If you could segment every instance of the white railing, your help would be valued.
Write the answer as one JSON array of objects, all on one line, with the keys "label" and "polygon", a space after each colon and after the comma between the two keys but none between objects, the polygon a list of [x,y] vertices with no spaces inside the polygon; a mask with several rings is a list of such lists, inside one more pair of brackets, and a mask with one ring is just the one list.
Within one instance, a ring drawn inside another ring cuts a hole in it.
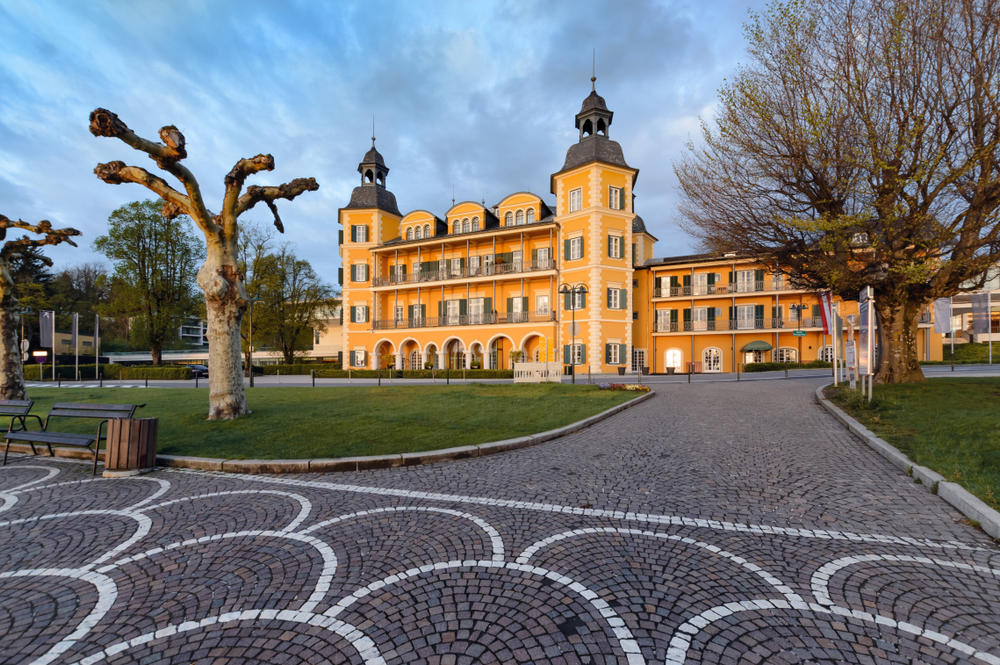
[{"label": "white railing", "polygon": [[561,364],[557,362],[531,362],[529,363],[514,363],[514,383],[522,383],[561,382]]}]

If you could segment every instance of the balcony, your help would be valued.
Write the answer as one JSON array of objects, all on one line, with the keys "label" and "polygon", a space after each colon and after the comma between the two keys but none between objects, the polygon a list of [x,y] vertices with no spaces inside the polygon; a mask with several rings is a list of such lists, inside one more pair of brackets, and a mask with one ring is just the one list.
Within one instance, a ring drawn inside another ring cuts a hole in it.
[{"label": "balcony", "polygon": [[796,291],[807,290],[806,286],[783,282],[776,283],[774,282],[756,281],[751,284],[716,284],[704,286],[681,286],[663,287],[659,289],[654,289],[654,297],[659,298],[710,296],[782,291]]},{"label": "balcony", "polygon": [[458,270],[446,265],[434,271],[423,271],[408,275],[381,277],[374,277],[372,286],[379,287],[405,285],[456,279],[518,274],[545,271],[555,269],[555,261],[551,259],[533,262],[492,263],[475,267],[466,266],[462,269]]},{"label": "balcony", "polygon": [[725,319],[719,319],[708,321],[657,322],[653,332],[735,332],[759,330],[774,330],[778,329],[789,331],[800,329],[811,329],[822,328],[822,318],[804,318],[800,321],[772,318],[744,319],[729,320]]},{"label": "balcony", "polygon": [[535,312],[518,312],[453,315],[407,319],[392,319],[374,320],[373,325],[373,330],[413,329],[420,328],[450,327],[526,323],[553,322],[557,320],[554,312],[546,311]]}]

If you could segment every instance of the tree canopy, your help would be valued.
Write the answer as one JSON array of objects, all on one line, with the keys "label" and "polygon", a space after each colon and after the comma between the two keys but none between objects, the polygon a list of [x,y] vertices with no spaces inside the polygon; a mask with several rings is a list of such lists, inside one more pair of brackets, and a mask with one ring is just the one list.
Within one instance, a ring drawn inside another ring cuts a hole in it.
[{"label": "tree canopy", "polygon": [[721,89],[717,118],[703,130],[704,145],[691,150],[675,167],[683,193],[682,214],[688,229],[710,250],[753,254],[811,287],[854,299],[863,286],[873,286],[880,323],[879,381],[894,382],[922,379],[915,349],[918,316],[931,300],[981,285],[987,268],[1000,260],[1000,78],[1000,3],[993,0],[933,0],[926,2],[847,0],[842,2],[774,1],[763,15],[752,15],[746,29],[750,61]]}]

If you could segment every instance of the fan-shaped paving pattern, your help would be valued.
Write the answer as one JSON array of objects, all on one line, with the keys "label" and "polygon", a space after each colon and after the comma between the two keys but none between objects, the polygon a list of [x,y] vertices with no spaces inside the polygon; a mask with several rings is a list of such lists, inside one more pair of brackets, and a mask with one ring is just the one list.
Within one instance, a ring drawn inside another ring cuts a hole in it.
[{"label": "fan-shaped paving pattern", "polygon": [[93,587],[84,581],[60,577],[46,577],[42,579],[30,577],[0,578],[0,637],[0,663],[14,663],[27,662],[44,654],[80,625],[93,610],[96,599]]}]

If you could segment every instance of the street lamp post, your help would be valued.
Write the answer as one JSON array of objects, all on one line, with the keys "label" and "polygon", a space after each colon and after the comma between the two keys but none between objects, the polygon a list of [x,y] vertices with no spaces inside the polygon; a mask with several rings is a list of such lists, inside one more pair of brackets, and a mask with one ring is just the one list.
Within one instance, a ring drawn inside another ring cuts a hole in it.
[{"label": "street lamp post", "polygon": [[254,375],[252,362],[253,356],[253,343],[252,339],[253,327],[253,304],[262,300],[259,298],[250,298],[247,300],[249,307],[248,340],[248,360],[249,386],[254,388]]},{"label": "street lamp post", "polygon": [[575,355],[576,345],[575,341],[576,337],[575,314],[577,306],[577,294],[582,295],[588,292],[586,284],[582,283],[574,285],[569,285],[565,283],[560,284],[559,293],[565,295],[570,294],[571,328],[571,341],[570,364],[572,369],[571,378],[571,383],[575,384],[575,374],[576,360]]},{"label": "street lamp post", "polygon": [[[810,307],[805,304],[799,303],[797,304],[791,304],[790,309],[796,310],[797,330],[801,331],[802,327],[801,323],[802,317],[802,312]],[[798,347],[798,361],[802,363],[802,337],[797,335]]]}]

